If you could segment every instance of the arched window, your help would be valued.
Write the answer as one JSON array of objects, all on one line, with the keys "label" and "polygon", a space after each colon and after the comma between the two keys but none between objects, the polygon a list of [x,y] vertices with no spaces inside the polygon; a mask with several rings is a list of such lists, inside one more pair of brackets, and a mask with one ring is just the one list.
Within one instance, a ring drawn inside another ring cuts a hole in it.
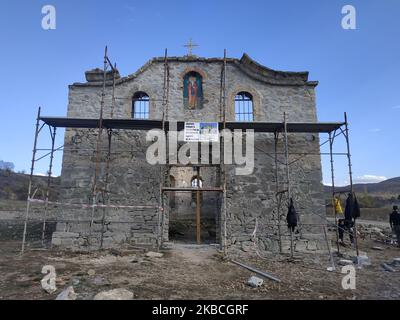
[{"label": "arched window", "polygon": [[191,184],[192,188],[202,188],[203,183],[202,179],[197,176],[196,176],[192,178]]},{"label": "arched window", "polygon": [[236,121],[245,122],[249,122],[254,121],[253,104],[253,98],[251,94],[247,92],[239,92],[235,97],[235,119]]},{"label": "arched window", "polygon": [[150,107],[150,99],[148,95],[144,92],[136,92],[133,98],[132,105],[132,118],[135,119],[149,119]]},{"label": "arched window", "polygon": [[[196,176],[192,178],[191,183],[191,187],[194,188],[202,188],[203,186],[203,182],[201,178],[201,177]],[[197,192],[199,191],[192,191],[192,207],[194,207],[196,206],[197,198]],[[202,201],[203,196],[201,191],[200,193],[200,201]]]}]

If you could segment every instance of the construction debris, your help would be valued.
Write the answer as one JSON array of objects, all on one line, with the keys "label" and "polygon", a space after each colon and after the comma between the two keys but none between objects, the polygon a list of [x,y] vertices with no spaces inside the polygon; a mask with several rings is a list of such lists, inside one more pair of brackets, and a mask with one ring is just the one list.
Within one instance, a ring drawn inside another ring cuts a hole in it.
[{"label": "construction debris", "polygon": [[395,258],[390,262],[383,263],[380,265],[384,268],[383,269],[389,272],[400,272],[400,258]]},{"label": "construction debris", "polygon": [[153,258],[162,258],[163,256],[163,254],[161,253],[153,252],[151,251],[146,253],[146,257]]},{"label": "construction debris", "polygon": [[261,287],[264,281],[263,280],[263,279],[253,276],[248,280],[248,285],[254,288]]},{"label": "construction debris", "polygon": [[340,259],[342,260],[339,260],[338,264],[343,266],[353,264],[353,261],[345,259]]},{"label": "construction debris", "polygon": [[88,273],[89,276],[94,276],[96,273],[97,272],[93,269],[89,269],[87,273]]},{"label": "construction debris", "polygon": [[132,292],[125,289],[119,288],[120,289],[115,289],[107,291],[103,291],[97,294],[94,298],[94,300],[132,300],[133,298],[133,294]]},{"label": "construction debris", "polygon": [[71,286],[61,292],[57,297],[56,300],[76,300],[77,298],[77,294],[74,292],[74,288]]},{"label": "construction debris", "polygon": [[381,267],[382,266],[386,271],[393,272],[397,271],[386,263],[382,263]]},{"label": "construction debris", "polygon": [[231,262],[240,266],[246,269],[256,273],[266,278],[277,282],[281,282],[281,280],[267,273],[263,272],[251,267],[236,261],[232,260],[231,261]]},{"label": "construction debris", "polygon": [[366,266],[370,266],[371,264],[369,257],[366,255],[361,255],[353,257],[353,262],[359,266],[359,267]]}]

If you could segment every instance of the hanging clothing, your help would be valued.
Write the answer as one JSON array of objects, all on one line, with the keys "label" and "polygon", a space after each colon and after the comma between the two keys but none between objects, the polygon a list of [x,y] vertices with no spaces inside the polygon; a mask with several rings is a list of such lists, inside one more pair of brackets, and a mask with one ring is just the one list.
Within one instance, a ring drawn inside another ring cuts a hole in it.
[{"label": "hanging clothing", "polygon": [[345,220],[347,221],[351,221],[352,219],[352,214],[354,202],[353,195],[352,193],[349,193],[347,198],[346,201],[345,211],[344,216],[345,214]]},{"label": "hanging clothing", "polygon": [[361,216],[361,212],[359,204],[355,194],[349,193],[347,200],[346,198],[345,216],[345,220],[350,221],[353,219],[359,218]]},{"label": "hanging clothing", "polygon": [[339,198],[335,197],[334,200],[334,209],[336,214],[343,214],[343,210],[341,204],[341,202]]},{"label": "hanging clothing", "polygon": [[297,225],[297,214],[293,204],[293,200],[291,199],[290,198],[290,203],[288,209],[287,218],[288,228],[293,232],[295,228]]},{"label": "hanging clothing", "polygon": [[357,199],[355,195],[354,196],[354,203],[352,213],[352,217],[355,219],[360,217],[361,215],[360,207]]}]

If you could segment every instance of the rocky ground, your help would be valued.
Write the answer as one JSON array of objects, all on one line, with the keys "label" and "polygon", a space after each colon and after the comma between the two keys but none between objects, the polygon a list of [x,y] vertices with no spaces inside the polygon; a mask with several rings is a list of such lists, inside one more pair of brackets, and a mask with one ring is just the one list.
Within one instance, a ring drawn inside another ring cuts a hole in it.
[{"label": "rocky ground", "polygon": [[[114,289],[124,289],[132,292],[134,299],[345,299],[400,299],[400,266],[393,272],[385,271],[380,264],[400,257],[400,249],[368,237],[359,240],[361,253],[367,253],[372,265],[356,269],[356,290],[344,290],[341,285],[343,275],[339,265],[334,273],[326,270],[331,264],[328,255],[296,255],[293,261],[282,255],[243,257],[235,259],[241,262],[273,275],[281,279],[280,283],[265,279],[262,287],[252,288],[247,283],[248,279],[255,274],[226,260],[215,246],[173,245],[170,249],[162,251],[162,257],[148,256],[145,249],[131,247],[92,253],[69,253],[28,248],[23,256],[19,256],[20,241],[0,242],[0,299],[55,299],[59,293],[68,287],[73,286],[77,300],[93,299],[97,293]],[[43,265],[55,266],[57,290],[51,294],[45,292],[41,286],[41,281],[44,276],[41,272]],[[354,253],[352,248],[340,248],[345,256],[339,257],[334,253],[336,264],[341,259],[350,258]]]}]

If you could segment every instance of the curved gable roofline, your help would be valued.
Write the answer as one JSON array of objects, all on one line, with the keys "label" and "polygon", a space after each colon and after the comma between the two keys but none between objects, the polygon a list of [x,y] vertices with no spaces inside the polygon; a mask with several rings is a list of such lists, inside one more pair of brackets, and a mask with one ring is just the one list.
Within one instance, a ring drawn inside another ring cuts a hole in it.
[{"label": "curved gable roofline", "polygon": [[[309,72],[291,72],[274,70],[262,65],[250,58],[248,54],[244,53],[241,59],[231,58],[226,59],[227,63],[234,65],[240,70],[248,76],[254,79],[268,84],[277,85],[283,85],[300,86],[307,85],[314,86],[318,85],[318,81],[308,81]],[[127,76],[117,79],[116,84],[118,85],[136,78],[150,68],[153,64],[166,62],[164,57],[156,57],[151,59],[135,72]],[[216,63],[224,63],[224,58],[208,58],[193,56],[184,56],[182,57],[168,57],[168,62],[175,62],[188,63],[193,62]],[[101,86],[103,81],[95,81],[97,82],[75,83],[71,86]],[[108,81],[107,84],[110,85],[112,81]]]}]

